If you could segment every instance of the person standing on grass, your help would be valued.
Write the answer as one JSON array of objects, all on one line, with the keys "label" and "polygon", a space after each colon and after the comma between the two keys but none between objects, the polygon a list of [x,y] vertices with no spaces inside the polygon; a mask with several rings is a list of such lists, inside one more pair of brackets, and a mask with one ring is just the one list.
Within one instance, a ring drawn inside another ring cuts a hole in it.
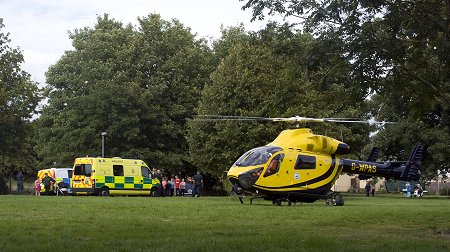
[{"label": "person standing on grass", "polygon": [[162,196],[164,196],[162,197],[168,196],[167,191],[168,186],[167,179],[168,178],[164,177],[162,182],[163,192]]},{"label": "person standing on grass", "polygon": [[375,191],[375,183],[372,183],[371,188],[371,193],[372,197],[374,197]]},{"label": "person standing on grass", "polygon": [[48,176],[48,174],[47,172],[42,180],[43,184],[44,184],[45,194],[47,195],[51,194],[50,193],[51,182],[55,183],[56,181],[52,178]]},{"label": "person standing on grass", "polygon": [[180,183],[180,186],[181,196],[185,196],[186,187],[186,183],[184,178],[183,178]]},{"label": "person standing on grass", "polygon": [[41,185],[39,184],[41,183],[39,179],[39,178],[38,176],[34,183],[35,196],[40,196]]},{"label": "person standing on grass", "polygon": [[17,192],[18,194],[22,194],[23,190],[23,179],[24,179],[22,171],[19,171],[16,177],[17,181]]},{"label": "person standing on grass", "polygon": [[154,174],[155,178],[159,181],[158,191],[158,195],[161,196],[163,196],[164,192],[163,190],[163,186],[162,184],[163,180],[162,176],[161,171],[160,169],[157,169]]},{"label": "person standing on grass", "polygon": [[405,184],[406,188],[406,197],[411,197],[411,186],[409,182],[406,182],[406,186]]},{"label": "person standing on grass", "polygon": [[371,186],[369,181],[366,181],[365,192],[366,190],[366,196],[369,197],[370,196]]},{"label": "person standing on grass", "polygon": [[175,176],[174,184],[175,190],[176,197],[177,196],[181,196],[180,186],[181,182],[181,180],[177,177],[179,176]]},{"label": "person standing on grass", "polygon": [[197,171],[197,174],[193,176],[194,183],[194,187],[192,196],[195,197],[200,197],[201,192],[203,185],[203,177],[200,173],[200,171]]},{"label": "person standing on grass", "polygon": [[174,194],[174,179],[172,178],[171,177],[169,182],[170,188],[170,196],[173,196]]}]

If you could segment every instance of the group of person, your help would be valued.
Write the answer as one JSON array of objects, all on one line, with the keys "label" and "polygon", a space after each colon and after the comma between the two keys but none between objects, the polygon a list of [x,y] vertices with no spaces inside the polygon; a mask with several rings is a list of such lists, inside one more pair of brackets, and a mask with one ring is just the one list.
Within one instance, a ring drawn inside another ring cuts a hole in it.
[{"label": "group of person", "polygon": [[420,184],[416,184],[414,188],[413,195],[411,194],[411,190],[412,188],[410,182],[406,182],[405,186],[406,192],[406,197],[411,197],[413,196],[418,197],[422,197],[423,195],[423,191],[424,191],[421,185]]},{"label": "group of person", "polygon": [[370,183],[368,180],[365,187],[366,195],[368,198],[371,195],[373,198],[375,195],[375,183]]},{"label": "group of person", "polygon": [[[153,172],[153,176],[159,180],[159,190],[158,195],[163,197],[168,196],[185,196],[187,188],[187,183],[192,184],[192,197],[200,197],[202,191],[203,185],[203,177],[199,171],[197,171],[197,174],[192,177],[182,178],[181,180],[177,175],[173,178],[164,176],[163,178],[161,171],[158,169]],[[41,184],[43,184],[46,195],[53,193],[51,189],[52,183],[56,183],[55,178],[50,177],[47,172],[41,181],[38,176],[34,183],[34,189],[36,197],[41,195]],[[23,189],[23,176],[21,172],[19,172],[21,179],[19,180],[19,175],[17,176],[18,186],[18,191],[20,194]],[[19,187],[19,181],[21,184]],[[64,187],[61,184],[60,187]]]},{"label": "group of person", "polygon": [[180,179],[178,176],[172,177],[163,176],[160,170],[158,169],[153,173],[154,178],[159,179],[159,190],[158,195],[163,197],[178,196],[184,196],[187,192],[188,184],[193,184],[192,191],[192,197],[200,197],[203,186],[203,177],[199,171],[197,171],[197,174],[192,177],[182,178]]},{"label": "group of person", "polygon": [[[46,173],[42,180],[41,180],[38,176],[34,182],[34,195],[36,196],[40,196],[42,188],[41,184],[43,184],[44,188],[44,192],[46,195],[54,193],[54,190],[51,188],[52,184],[56,183],[56,180],[48,175],[48,173]],[[24,177],[22,171],[19,171],[16,176],[17,186],[17,191],[18,195],[23,193],[24,185],[23,187]],[[65,185],[60,185],[63,186]]]},{"label": "group of person", "polygon": [[40,196],[41,194],[41,182],[44,186],[44,193],[47,195],[51,194],[53,192],[51,189],[51,185],[56,182],[56,180],[48,175],[48,173],[46,173],[42,179],[41,181],[39,178],[40,177],[37,177],[34,183],[34,186],[35,196]]}]

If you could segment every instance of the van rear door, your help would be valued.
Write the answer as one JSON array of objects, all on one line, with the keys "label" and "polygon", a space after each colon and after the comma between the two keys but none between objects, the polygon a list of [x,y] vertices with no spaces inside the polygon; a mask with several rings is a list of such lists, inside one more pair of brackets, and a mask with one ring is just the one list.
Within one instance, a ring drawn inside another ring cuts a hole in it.
[{"label": "van rear door", "polygon": [[72,181],[72,187],[75,188],[92,188],[93,185],[91,177],[92,173],[92,165],[90,164],[77,163],[74,167]]}]

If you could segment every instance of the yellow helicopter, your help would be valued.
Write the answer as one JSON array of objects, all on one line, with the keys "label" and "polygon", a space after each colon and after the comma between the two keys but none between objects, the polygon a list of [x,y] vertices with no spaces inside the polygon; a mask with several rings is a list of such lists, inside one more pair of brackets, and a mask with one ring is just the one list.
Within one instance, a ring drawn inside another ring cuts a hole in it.
[{"label": "yellow helicopter", "polygon": [[[341,157],[350,153],[350,146],[344,142],[325,136],[313,134],[312,129],[302,128],[283,130],[274,141],[264,146],[251,149],[244,154],[232,165],[227,174],[228,179],[233,185],[233,191],[238,195],[241,202],[245,192],[251,192],[250,204],[254,198],[262,198],[272,201],[275,206],[286,200],[290,206],[292,202],[314,202],[319,199],[325,199],[327,204],[338,205],[343,205],[344,201],[340,194],[330,191],[333,185],[341,173],[359,174],[363,180],[374,176],[400,180],[419,180],[421,175],[420,171],[423,149],[423,145],[416,145],[408,161],[396,161],[376,162],[379,149],[374,147],[366,161],[346,159]],[[250,120],[283,121],[299,123],[306,122],[370,123],[378,123],[385,124],[390,122],[361,121],[350,119],[328,118],[308,118],[302,117],[276,118],[227,116],[204,116],[203,120]]]}]

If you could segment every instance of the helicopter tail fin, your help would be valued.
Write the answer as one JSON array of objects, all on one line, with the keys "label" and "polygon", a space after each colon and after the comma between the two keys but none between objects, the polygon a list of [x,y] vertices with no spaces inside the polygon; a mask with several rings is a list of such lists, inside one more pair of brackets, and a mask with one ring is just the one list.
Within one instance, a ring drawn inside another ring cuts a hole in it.
[{"label": "helicopter tail fin", "polygon": [[421,169],[421,162],[424,148],[423,145],[418,144],[414,147],[409,159],[406,164],[404,169],[400,177],[404,180],[419,180],[421,176],[420,167]]},{"label": "helicopter tail fin", "polygon": [[380,149],[377,147],[373,147],[368,157],[367,161],[370,162],[376,162],[376,160],[378,156]]}]

